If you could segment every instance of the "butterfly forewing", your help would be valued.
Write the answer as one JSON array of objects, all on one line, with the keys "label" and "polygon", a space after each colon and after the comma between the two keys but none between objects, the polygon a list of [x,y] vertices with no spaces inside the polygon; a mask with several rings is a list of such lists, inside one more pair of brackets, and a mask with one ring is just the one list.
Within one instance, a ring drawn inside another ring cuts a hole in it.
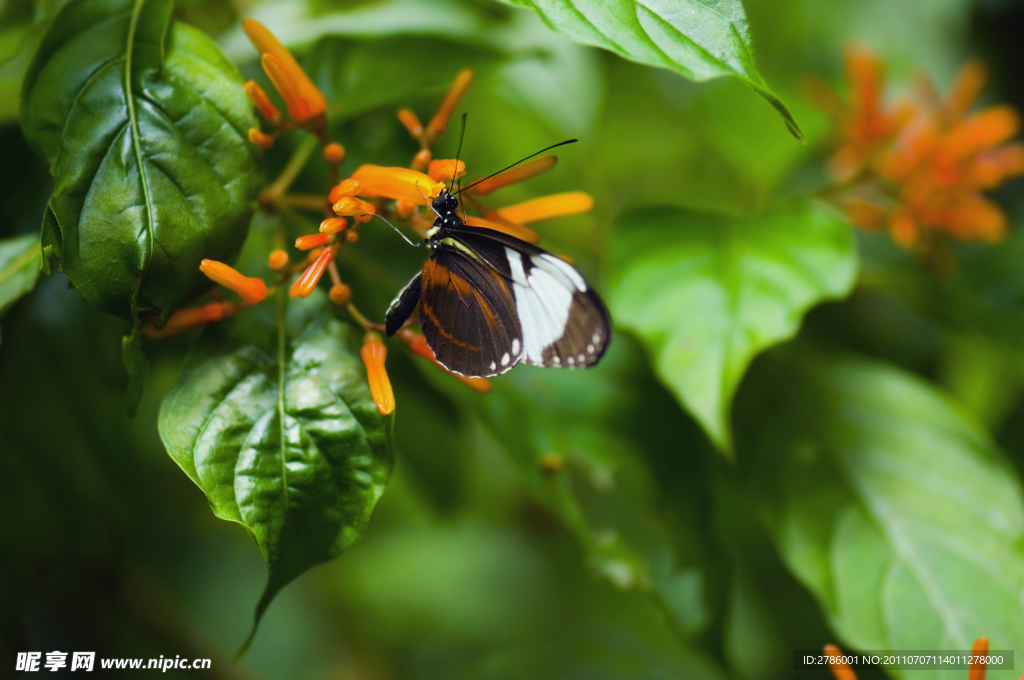
[{"label": "butterfly forewing", "polygon": [[452,246],[442,244],[437,247],[425,265],[422,274],[420,322],[424,335],[436,358],[446,369],[466,376],[485,377],[504,373],[517,363],[522,350],[521,332],[514,299],[505,279],[484,263]]}]

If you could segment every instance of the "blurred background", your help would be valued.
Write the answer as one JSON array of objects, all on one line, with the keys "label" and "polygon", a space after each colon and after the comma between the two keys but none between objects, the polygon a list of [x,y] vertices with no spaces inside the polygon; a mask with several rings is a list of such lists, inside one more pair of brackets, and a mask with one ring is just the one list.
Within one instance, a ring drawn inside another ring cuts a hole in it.
[{"label": "blurred background", "polygon": [[[248,632],[267,570],[245,531],[213,516],[203,495],[167,456],[155,427],[160,403],[176,376],[195,334],[146,346],[154,364],[137,418],[124,417],[125,377],[118,352],[125,324],[93,309],[55,272],[0,321],[0,657],[6,674],[16,651],[89,650],[106,657],[211,656],[214,666],[197,677],[341,680],[407,678],[827,678],[827,671],[793,672],[791,651],[840,642],[822,606],[782,560],[744,483],[761,470],[728,463],[652,371],[650,358],[635,335],[620,331],[600,367],[582,374],[520,368],[497,380],[494,394],[479,396],[395,346],[387,358],[397,400],[395,473],[361,542],[340,558],[310,570],[276,597],[246,658],[231,666],[230,657]],[[761,72],[801,123],[808,142],[797,142],[768,103],[735,79],[697,83],[568,41],[528,11],[496,3],[314,0],[178,0],[175,16],[211,34],[247,77],[263,78],[238,21],[254,15],[294,50],[330,101],[330,136],[347,146],[349,171],[362,162],[406,164],[417,148],[394,117],[399,105],[429,117],[459,68],[474,68],[477,79],[461,110],[469,113],[463,157],[475,177],[568,136],[582,141],[561,151],[555,171],[504,191],[507,203],[557,191],[586,190],[598,201],[591,214],[538,225],[546,248],[571,255],[600,291],[606,287],[614,231],[652,207],[739,214],[821,187],[832,123],[803,96],[804,77],[814,75],[843,91],[842,48],[852,38],[871,46],[888,64],[895,84],[927,72],[944,91],[968,56],[984,59],[992,77],[982,99],[1024,107],[1024,3],[996,0],[745,0]],[[1024,241],[1015,230],[1002,246],[958,246],[962,271],[952,288],[937,294],[934,283],[881,233],[861,237],[861,282],[851,297],[812,310],[797,340],[878,358],[938,384],[991,431],[1018,473],[1024,462],[1024,410],[1019,333],[1024,327]],[[27,148],[18,125],[17,91],[31,51],[59,2],[2,0],[0,18],[0,237],[37,232],[52,185],[45,163]],[[388,230],[365,229],[359,246],[340,261],[361,308],[376,319],[423,260]],[[264,259],[266,222],[257,215],[242,264]],[[268,178],[284,163],[298,139],[286,137],[265,156]],[[1007,183],[997,195],[1013,221],[1020,213],[1020,183]],[[297,186],[322,187],[325,167],[309,165]],[[294,235],[312,232],[316,218],[292,217]],[[455,155],[452,132],[436,148],[436,158]]]}]

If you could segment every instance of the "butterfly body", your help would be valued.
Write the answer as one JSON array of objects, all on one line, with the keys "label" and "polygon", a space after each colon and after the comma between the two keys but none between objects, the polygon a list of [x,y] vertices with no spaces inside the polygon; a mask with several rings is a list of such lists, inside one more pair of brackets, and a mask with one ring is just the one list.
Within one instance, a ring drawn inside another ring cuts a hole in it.
[{"label": "butterfly body", "polygon": [[387,312],[386,325],[388,335],[395,333],[420,303],[419,319],[424,335],[438,362],[451,371],[469,377],[488,377],[503,373],[520,362],[549,367],[582,368],[593,365],[602,357],[611,335],[610,317],[601,299],[572,265],[530,243],[496,230],[468,226],[458,213],[458,198],[445,190],[431,203],[437,217],[425,237],[431,253],[423,268],[401,292]]}]

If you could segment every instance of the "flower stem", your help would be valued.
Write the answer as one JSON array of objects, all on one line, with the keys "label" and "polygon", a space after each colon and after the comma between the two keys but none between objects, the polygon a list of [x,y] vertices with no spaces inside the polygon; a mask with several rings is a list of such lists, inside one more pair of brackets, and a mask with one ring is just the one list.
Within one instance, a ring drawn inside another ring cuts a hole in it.
[{"label": "flower stem", "polygon": [[276,206],[284,194],[295,180],[307,162],[319,142],[313,137],[305,137],[293,154],[291,158],[275,181],[262,192],[260,202],[267,206]]}]

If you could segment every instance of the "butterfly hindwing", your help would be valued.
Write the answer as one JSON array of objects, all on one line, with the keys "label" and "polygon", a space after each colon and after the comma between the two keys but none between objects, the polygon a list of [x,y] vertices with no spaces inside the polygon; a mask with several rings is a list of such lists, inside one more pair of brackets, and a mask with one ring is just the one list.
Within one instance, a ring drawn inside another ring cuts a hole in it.
[{"label": "butterfly hindwing", "polygon": [[590,366],[598,361],[606,349],[611,331],[610,319],[604,304],[575,267],[538,247],[504,233],[476,227],[460,227],[449,230],[453,237],[482,259],[511,286],[517,315],[523,335],[522,362],[540,366],[578,368]]},{"label": "butterfly hindwing", "polygon": [[486,377],[504,373],[517,363],[522,351],[522,336],[512,293],[506,280],[484,263],[452,246],[439,245],[424,266],[421,279],[420,322],[424,335],[436,358],[446,369],[467,376]]}]

